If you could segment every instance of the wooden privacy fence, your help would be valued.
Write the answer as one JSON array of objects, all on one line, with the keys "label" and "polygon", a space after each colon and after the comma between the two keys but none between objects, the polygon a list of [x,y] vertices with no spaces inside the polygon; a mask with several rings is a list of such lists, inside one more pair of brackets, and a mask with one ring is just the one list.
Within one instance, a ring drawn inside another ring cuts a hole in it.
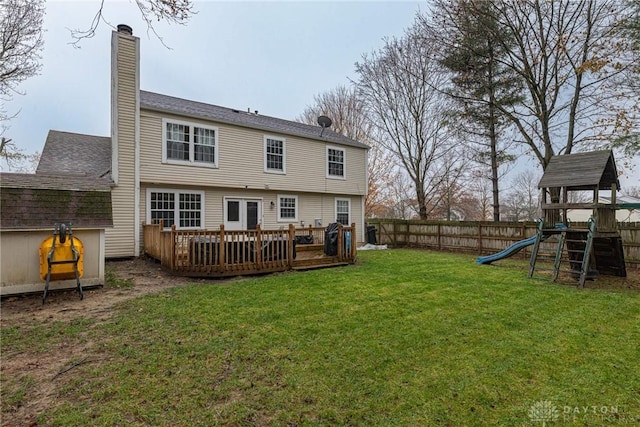
[{"label": "wooden privacy fence", "polygon": [[[494,253],[502,250],[517,241],[536,235],[538,224],[534,222],[458,222],[415,220],[381,219],[368,219],[368,225],[376,227],[376,239],[379,244],[386,244],[393,247],[421,247],[440,250],[471,252],[481,255]],[[640,268],[640,222],[620,222],[618,226],[623,243],[626,266]],[[530,248],[525,248],[517,256],[527,259],[530,255]],[[586,227],[586,223],[577,223],[573,225]]]},{"label": "wooden privacy fence", "polygon": [[333,263],[338,264],[353,262],[356,254],[355,245],[355,223],[348,228],[338,224],[328,255],[325,246],[326,228],[312,227],[296,229],[292,224],[287,229],[271,230],[262,230],[259,225],[255,230],[226,230],[222,224],[218,230],[177,230],[174,225],[170,230],[165,230],[161,221],[159,224],[143,224],[144,253],[160,261],[162,266],[177,274],[189,276],[223,276],[264,273],[289,270],[296,266],[296,252],[321,251],[322,255],[313,260],[306,259],[302,264],[306,267],[311,267],[315,264],[326,266]]}]

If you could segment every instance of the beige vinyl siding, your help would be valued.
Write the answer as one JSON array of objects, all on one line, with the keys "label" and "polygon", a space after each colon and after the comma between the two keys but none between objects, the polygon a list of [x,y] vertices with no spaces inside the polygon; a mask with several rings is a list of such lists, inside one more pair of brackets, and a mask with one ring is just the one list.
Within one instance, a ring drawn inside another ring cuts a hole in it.
[{"label": "beige vinyl siding", "polygon": [[[346,180],[326,179],[326,145],[335,145],[293,136],[261,131],[229,125],[178,116],[164,115],[150,111],[142,111],[140,120],[141,144],[141,181],[163,184],[188,185],[197,182],[204,186],[256,190],[317,193],[335,193],[349,195],[364,195],[367,189],[366,180],[366,149],[344,146],[346,157]],[[217,168],[162,163],[162,118],[201,124],[218,128],[217,148],[219,151]],[[286,174],[273,174],[264,171],[264,138],[266,134],[286,138]]]},{"label": "beige vinyl siding", "polygon": [[[290,223],[299,228],[304,221],[305,226],[314,225],[315,219],[321,219],[323,228],[335,221],[335,198],[347,198],[351,200],[351,222],[356,223],[357,242],[362,243],[364,238],[363,231],[364,219],[362,209],[362,196],[347,196],[335,194],[327,194],[282,192],[251,190],[159,185],[147,183],[141,186],[141,196],[140,223],[147,223],[147,188],[153,189],[189,191],[204,191],[205,219],[203,228],[217,230],[224,221],[224,197],[252,199],[262,200],[262,228],[271,229],[287,228]],[[287,195],[298,196],[298,222],[278,222],[277,201],[278,195]],[[273,200],[274,208],[270,208]]]},{"label": "beige vinyl siding", "polygon": [[136,104],[138,93],[136,81],[136,74],[137,46],[136,39],[117,33],[119,41],[117,51],[117,105],[118,153],[118,184],[112,188],[113,228],[106,229],[106,258],[120,257],[135,256],[134,238],[135,208],[135,150]]}]

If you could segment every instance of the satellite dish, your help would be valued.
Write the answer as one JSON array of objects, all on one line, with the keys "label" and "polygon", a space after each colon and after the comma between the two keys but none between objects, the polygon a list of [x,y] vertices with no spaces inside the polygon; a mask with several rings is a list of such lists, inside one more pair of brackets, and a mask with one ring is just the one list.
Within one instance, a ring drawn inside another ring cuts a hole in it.
[{"label": "satellite dish", "polygon": [[322,128],[322,130],[320,136],[322,136],[324,129],[329,127],[332,125],[332,121],[329,117],[322,115],[317,118],[318,125],[319,124]]}]

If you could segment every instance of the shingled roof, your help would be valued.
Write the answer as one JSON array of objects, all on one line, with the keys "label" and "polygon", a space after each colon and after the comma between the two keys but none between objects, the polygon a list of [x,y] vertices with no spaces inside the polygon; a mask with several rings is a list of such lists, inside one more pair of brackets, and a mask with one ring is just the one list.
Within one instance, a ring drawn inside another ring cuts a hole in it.
[{"label": "shingled roof", "polygon": [[68,173],[111,178],[111,138],[60,131],[50,129],[36,172],[38,174],[44,173],[53,174]]},{"label": "shingled roof", "polygon": [[321,127],[238,110],[174,97],[146,91],[140,91],[140,107],[146,109],[166,113],[170,113],[256,129],[303,137],[325,142],[329,142],[366,149],[368,146],[326,128],[320,137]]},{"label": "shingled roof", "polygon": [[113,226],[110,180],[80,175],[21,174],[5,173],[0,173],[0,229],[9,230],[53,228],[54,224],[62,222],[73,224],[74,228],[104,228]]},{"label": "shingled roof", "polygon": [[551,158],[538,185],[538,188],[548,188],[565,187],[570,190],[587,190],[597,188],[601,190],[610,190],[614,182],[619,190],[620,186],[617,171],[613,154],[611,150],[597,151],[555,156]]}]

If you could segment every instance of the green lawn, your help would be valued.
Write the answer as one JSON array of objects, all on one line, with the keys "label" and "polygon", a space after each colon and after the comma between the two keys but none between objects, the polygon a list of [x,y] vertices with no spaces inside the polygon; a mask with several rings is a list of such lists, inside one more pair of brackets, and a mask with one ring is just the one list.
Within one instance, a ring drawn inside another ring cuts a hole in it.
[{"label": "green lawn", "polygon": [[[22,351],[47,352],[47,345],[76,340],[93,341],[96,362],[83,364],[65,374],[65,386],[59,390],[58,405],[40,417],[46,425],[164,426],[259,425],[289,426],[320,425],[394,426],[543,425],[632,425],[640,423],[640,293],[635,291],[584,289],[527,279],[526,263],[513,261],[496,266],[476,266],[473,256],[409,250],[359,252],[358,264],[349,267],[274,275],[223,284],[189,286],[128,302],[108,323],[27,325],[2,331],[2,352]],[[3,400],[19,398],[16,382],[3,378]],[[88,336],[77,331],[89,328]]]}]

